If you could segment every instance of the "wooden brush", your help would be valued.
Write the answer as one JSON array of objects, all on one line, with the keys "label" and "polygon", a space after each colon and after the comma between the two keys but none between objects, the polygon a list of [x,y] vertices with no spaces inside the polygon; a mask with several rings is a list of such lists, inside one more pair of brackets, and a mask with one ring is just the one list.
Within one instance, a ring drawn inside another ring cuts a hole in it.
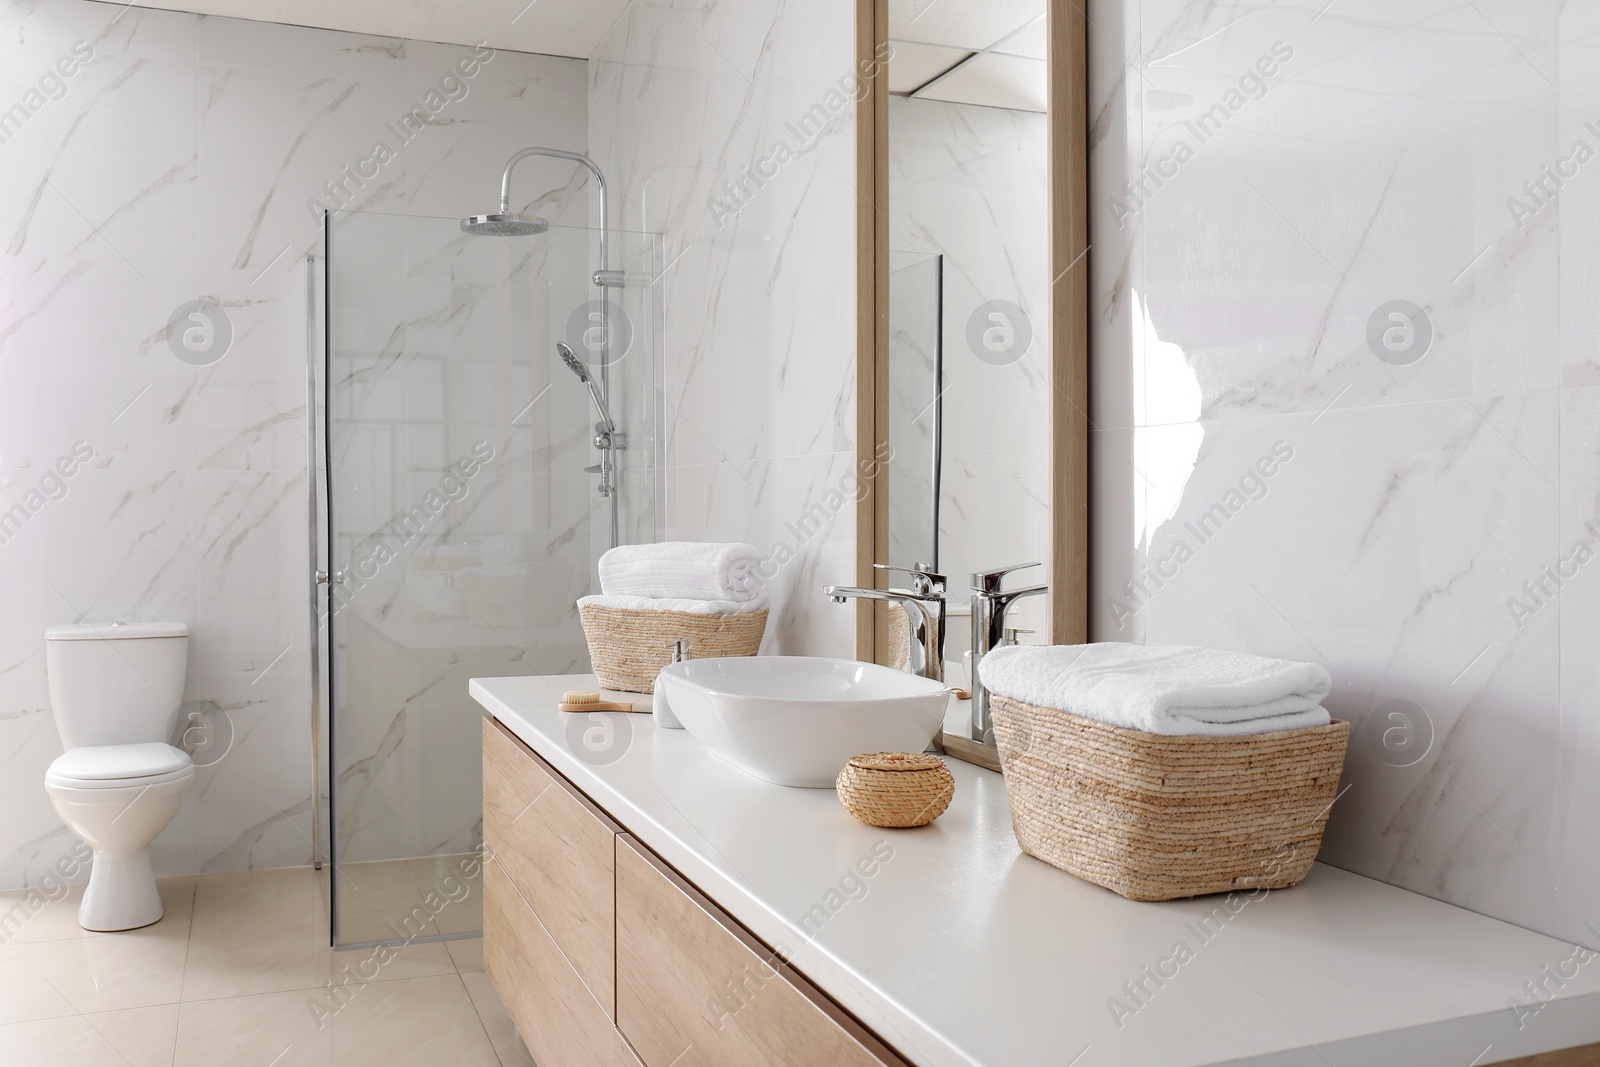
[{"label": "wooden brush", "polygon": [[599,692],[587,691],[569,691],[563,693],[558,708],[561,712],[569,712],[612,711],[631,712],[635,710],[631,703],[601,701]]}]

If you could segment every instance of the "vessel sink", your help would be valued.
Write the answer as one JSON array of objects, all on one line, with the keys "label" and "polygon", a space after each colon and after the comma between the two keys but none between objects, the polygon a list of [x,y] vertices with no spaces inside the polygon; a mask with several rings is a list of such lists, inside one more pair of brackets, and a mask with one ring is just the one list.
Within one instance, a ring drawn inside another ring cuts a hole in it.
[{"label": "vessel sink", "polygon": [[670,708],[686,730],[719,757],[756,777],[782,786],[831,788],[850,757],[867,752],[924,750],[942,723],[951,691],[942,683],[871,663],[832,658],[769,656],[701,659],[675,663],[662,670],[661,679]]}]

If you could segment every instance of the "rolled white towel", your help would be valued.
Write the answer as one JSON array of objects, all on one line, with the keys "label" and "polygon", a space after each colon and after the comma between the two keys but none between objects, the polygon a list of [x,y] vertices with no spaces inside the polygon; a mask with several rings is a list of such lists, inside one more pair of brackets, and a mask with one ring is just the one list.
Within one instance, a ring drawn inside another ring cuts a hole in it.
[{"label": "rolled white towel", "polygon": [[1331,718],[1320,705],[1332,687],[1329,673],[1319,665],[1203,648],[1108,642],[1082,645],[1008,646],[990,651],[979,664],[979,678],[991,693],[1043,707],[1054,708],[1117,726],[1158,734],[1227,736],[1261,733],[1328,724]]},{"label": "rolled white towel", "polygon": [[752,545],[741,543],[662,542],[614,547],[603,554],[597,564],[602,594],[710,601],[748,601],[762,595],[762,584],[755,570],[762,558]]},{"label": "rolled white towel", "polygon": [[744,601],[720,600],[702,600],[679,598],[658,598],[611,594],[594,594],[579,598],[577,602],[580,606],[592,606],[617,609],[671,611],[701,614],[736,614],[753,613],[768,608],[768,598],[762,593],[753,599]]}]

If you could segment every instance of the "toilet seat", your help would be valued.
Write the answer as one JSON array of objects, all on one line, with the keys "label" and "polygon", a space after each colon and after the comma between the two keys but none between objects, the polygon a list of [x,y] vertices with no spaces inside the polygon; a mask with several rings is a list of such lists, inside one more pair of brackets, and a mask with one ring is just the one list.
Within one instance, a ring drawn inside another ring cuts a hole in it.
[{"label": "toilet seat", "polygon": [[117,788],[131,785],[146,786],[183,779],[193,775],[194,765],[188,754],[168,744],[155,742],[102,746],[83,746],[70,749],[52,763],[46,773],[46,784],[78,789]]}]

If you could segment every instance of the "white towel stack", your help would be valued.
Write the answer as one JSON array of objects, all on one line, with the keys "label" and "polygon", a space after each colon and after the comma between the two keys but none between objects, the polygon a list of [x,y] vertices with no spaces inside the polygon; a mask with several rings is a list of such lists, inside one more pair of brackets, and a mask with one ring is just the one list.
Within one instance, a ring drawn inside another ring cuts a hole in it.
[{"label": "white towel stack", "polygon": [[980,679],[989,692],[1038,706],[1058,709],[1120,727],[1159,734],[1220,736],[1253,734],[1329,724],[1330,716],[1320,705],[1332,687],[1329,673],[1319,665],[1188,646],[1163,646],[1108,642],[1082,645],[1008,646],[988,652],[979,665]]},{"label": "white towel stack", "polygon": [[602,555],[597,566],[602,593],[581,598],[578,604],[615,608],[715,614],[751,613],[765,609],[769,603],[756,570],[762,558],[752,545],[741,543],[662,542],[614,547]]}]

